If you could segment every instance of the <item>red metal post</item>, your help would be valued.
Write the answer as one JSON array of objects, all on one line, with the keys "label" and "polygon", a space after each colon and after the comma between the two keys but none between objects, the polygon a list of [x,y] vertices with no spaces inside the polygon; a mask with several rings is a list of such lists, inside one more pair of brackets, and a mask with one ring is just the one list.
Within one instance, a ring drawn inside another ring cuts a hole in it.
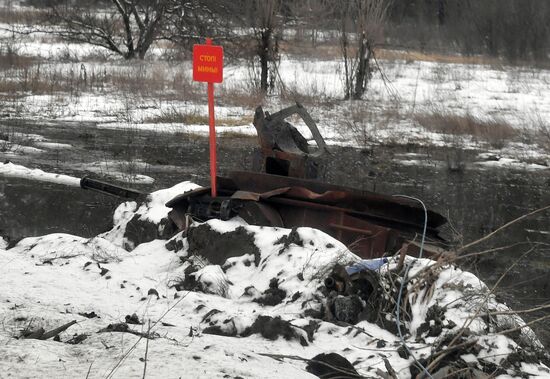
[{"label": "red metal post", "polygon": [[[215,122],[214,107],[214,87],[212,82],[208,82],[208,99],[209,121],[209,138],[210,160],[211,193],[212,198],[217,196],[217,185],[216,181],[217,165],[216,140]],[[212,38],[206,38],[206,45],[212,45]]]},{"label": "red metal post", "polygon": [[216,198],[217,194],[217,188],[216,179],[217,165],[216,142],[215,118],[214,113],[214,84],[208,81],[208,98],[209,120],[209,132],[210,154],[210,166],[211,188],[211,196]]}]

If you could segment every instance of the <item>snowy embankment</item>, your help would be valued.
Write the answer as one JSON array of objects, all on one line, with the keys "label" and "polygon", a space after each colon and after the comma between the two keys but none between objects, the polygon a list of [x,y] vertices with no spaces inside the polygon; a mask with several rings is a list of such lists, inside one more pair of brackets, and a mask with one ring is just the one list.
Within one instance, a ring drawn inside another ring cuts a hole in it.
[{"label": "snowy embankment", "polygon": [[[40,169],[33,169],[20,165],[15,164],[8,161],[7,163],[0,163],[0,177],[8,177],[28,179],[77,187],[80,187],[80,178],[67,175],[45,172]],[[132,173],[132,174],[121,172],[117,170],[109,167],[108,163],[110,163],[112,167],[116,167],[118,162],[97,162],[91,163],[77,167],[89,172],[93,172],[105,175],[115,180],[144,184],[150,184],[154,182],[154,179],[146,175]],[[133,162],[136,165],[140,162]]]},{"label": "snowy embankment", "polygon": [[73,177],[67,175],[51,173],[38,169],[31,169],[24,166],[14,164],[9,162],[7,163],[0,163],[0,176],[21,178],[38,180],[39,181],[49,182],[64,185],[79,187],[80,185],[80,178]]},{"label": "snowy embankment", "polygon": [[[10,249],[0,242],[0,311],[3,327],[0,331],[0,372],[11,377],[141,377],[146,366],[146,378],[180,377],[239,377],[272,378],[316,377],[305,371],[309,360],[321,353],[338,353],[352,363],[359,374],[365,376],[382,375],[392,368],[400,379],[419,372],[395,330],[394,301],[401,276],[394,259],[373,274],[380,286],[376,301],[360,301],[358,307],[377,311],[351,323],[342,322],[347,310],[338,308],[338,302],[351,297],[339,296],[333,299],[322,284],[336,264],[346,265],[359,260],[338,241],[321,232],[310,228],[287,229],[251,226],[238,219],[226,222],[214,220],[202,224],[194,223],[185,237],[179,233],[170,238],[167,232],[165,201],[196,186],[186,181],[172,188],[153,193],[146,204],[124,203],[115,212],[113,230],[93,238],[59,234],[26,238]],[[548,377],[550,370],[538,360],[543,354],[541,345],[528,327],[504,305],[498,303],[484,284],[473,275],[450,265],[439,266],[432,261],[407,258],[412,279],[405,287],[407,311],[402,327],[406,344],[415,358],[434,372],[468,371],[477,376],[486,373],[504,378],[519,376]],[[22,338],[42,328],[48,331],[75,320],[74,324],[53,339]],[[428,281],[422,273],[430,272]],[[460,349],[447,349],[448,344]]]}]

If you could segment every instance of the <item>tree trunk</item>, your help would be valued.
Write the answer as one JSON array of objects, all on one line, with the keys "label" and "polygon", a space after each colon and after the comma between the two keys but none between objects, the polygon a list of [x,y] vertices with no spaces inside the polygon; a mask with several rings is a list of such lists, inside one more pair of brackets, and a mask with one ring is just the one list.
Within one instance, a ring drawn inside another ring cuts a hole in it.
[{"label": "tree trunk", "polygon": [[269,73],[270,47],[270,42],[272,30],[267,28],[261,32],[260,46],[259,50],[260,64],[261,69],[260,78],[260,87],[263,92],[267,92],[269,87],[269,83],[268,79]]},{"label": "tree trunk", "polygon": [[444,25],[446,17],[445,6],[445,0],[438,0],[438,10],[437,12],[439,25],[442,26]]},{"label": "tree trunk", "polygon": [[358,54],[358,61],[355,78],[355,87],[353,93],[353,100],[361,99],[366,90],[366,86],[370,75],[370,64],[371,52],[369,44],[367,40],[363,34],[360,44]]},{"label": "tree trunk", "polygon": [[345,84],[344,82],[345,88],[344,87],[345,94],[344,99],[346,100],[350,99],[352,91],[351,88],[352,87],[351,82],[349,63],[348,54],[348,47],[349,43],[348,42],[347,33],[345,29],[345,24],[343,20],[342,25],[342,35],[341,39],[343,60],[344,60],[344,67],[345,73],[344,71]]},{"label": "tree trunk", "polygon": [[136,51],[133,49],[131,49],[124,53],[123,57],[125,58],[123,59],[130,60],[136,58]]},{"label": "tree trunk", "polygon": [[145,43],[137,47],[138,55],[139,59],[143,60],[144,59],[146,54],[150,47],[151,43],[145,44],[147,43]]}]

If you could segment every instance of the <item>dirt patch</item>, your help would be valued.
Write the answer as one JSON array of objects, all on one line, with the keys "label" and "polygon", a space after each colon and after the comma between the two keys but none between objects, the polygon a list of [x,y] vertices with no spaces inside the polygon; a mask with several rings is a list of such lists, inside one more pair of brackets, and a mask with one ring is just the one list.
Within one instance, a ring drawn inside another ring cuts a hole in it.
[{"label": "dirt patch", "polygon": [[292,244],[302,247],[304,243],[298,232],[296,227],[294,227],[288,235],[283,236],[274,243],[277,244],[283,244],[283,247],[279,250],[279,254],[281,254]]},{"label": "dirt patch", "polygon": [[248,326],[241,335],[243,337],[247,337],[253,334],[260,334],[265,338],[271,340],[276,340],[280,335],[287,340],[299,340],[302,346],[306,346],[309,344],[303,336],[296,332],[295,328],[288,321],[282,320],[279,316],[275,317],[265,316],[259,316],[249,328]]},{"label": "dirt patch", "polygon": [[258,266],[260,262],[260,252],[255,243],[254,235],[250,233],[243,227],[239,227],[233,231],[222,234],[214,230],[207,224],[202,224],[196,227],[189,228],[188,235],[189,253],[193,255],[198,255],[207,259],[210,264],[222,266],[228,258],[246,255],[253,255],[255,265]]},{"label": "dirt patch", "polygon": [[265,305],[273,306],[279,304],[284,300],[286,296],[286,292],[278,287],[278,278],[272,278],[270,282],[269,287],[262,295],[254,300],[256,302],[260,304]]},{"label": "dirt patch", "polygon": [[308,372],[321,378],[361,378],[362,376],[358,374],[353,365],[344,357],[336,353],[330,353],[326,354],[322,353],[312,358],[306,367]]},{"label": "dirt patch", "polygon": [[168,239],[174,235],[177,231],[176,226],[166,218],[162,219],[160,223],[158,224],[145,220],[140,219],[141,215],[137,214],[128,222],[124,236],[129,241],[132,246],[124,246],[129,251],[139,244],[152,241],[156,239]]}]

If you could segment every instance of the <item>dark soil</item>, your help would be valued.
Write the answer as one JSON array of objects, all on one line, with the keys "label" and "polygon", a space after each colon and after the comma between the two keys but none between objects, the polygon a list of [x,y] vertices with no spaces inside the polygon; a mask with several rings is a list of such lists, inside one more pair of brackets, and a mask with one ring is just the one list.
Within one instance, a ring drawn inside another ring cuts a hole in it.
[{"label": "dark soil", "polygon": [[270,316],[258,316],[254,323],[243,332],[240,336],[246,337],[255,334],[260,334],[265,338],[271,340],[275,340],[280,336],[287,340],[298,340],[303,346],[307,346],[308,344],[304,337],[297,333],[294,327],[287,321],[283,320],[278,316],[274,318]]},{"label": "dark soil", "polygon": [[262,295],[254,300],[256,302],[263,305],[273,306],[280,304],[284,300],[286,296],[286,292],[278,287],[278,278],[272,278],[270,282],[269,287]]},{"label": "dark soil", "polygon": [[322,353],[312,358],[306,367],[306,370],[310,373],[324,379],[334,378],[362,378],[357,372],[352,364],[344,357],[336,353],[327,353],[329,354]]},{"label": "dark soil", "polygon": [[189,229],[188,234],[189,252],[194,255],[198,255],[207,259],[211,264],[218,265],[223,265],[229,257],[239,257],[245,255],[253,255],[255,265],[258,266],[260,262],[260,252],[255,244],[254,235],[248,232],[245,228],[239,227],[233,231],[222,234],[214,230],[207,224],[203,224]]}]

